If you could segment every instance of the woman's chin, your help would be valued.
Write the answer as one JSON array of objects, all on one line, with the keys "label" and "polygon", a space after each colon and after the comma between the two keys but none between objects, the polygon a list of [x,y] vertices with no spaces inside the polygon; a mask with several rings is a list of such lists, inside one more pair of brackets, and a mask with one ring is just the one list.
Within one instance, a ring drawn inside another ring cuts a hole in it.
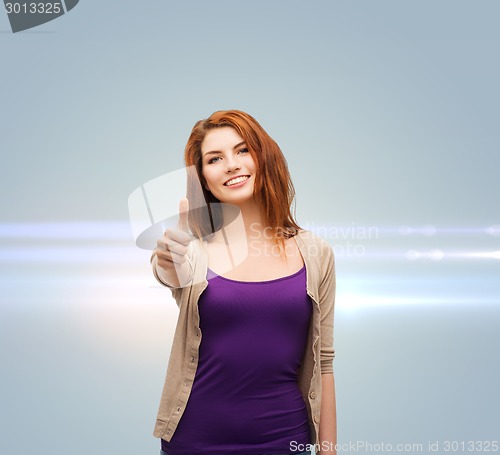
[{"label": "woman's chin", "polygon": [[247,203],[255,202],[253,192],[253,188],[248,191],[242,191],[234,192],[234,194],[221,194],[216,196],[221,203],[225,203],[239,205],[249,204]]}]

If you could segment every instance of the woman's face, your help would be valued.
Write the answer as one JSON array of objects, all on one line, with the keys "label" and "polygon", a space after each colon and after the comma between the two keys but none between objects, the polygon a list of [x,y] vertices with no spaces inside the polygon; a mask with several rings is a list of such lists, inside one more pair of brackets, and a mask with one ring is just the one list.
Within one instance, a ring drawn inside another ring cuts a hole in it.
[{"label": "woman's face", "polygon": [[253,199],[253,195],[256,165],[243,139],[233,127],[221,127],[210,130],[206,135],[201,145],[202,159],[202,174],[206,181],[206,188],[221,202],[239,205]]}]

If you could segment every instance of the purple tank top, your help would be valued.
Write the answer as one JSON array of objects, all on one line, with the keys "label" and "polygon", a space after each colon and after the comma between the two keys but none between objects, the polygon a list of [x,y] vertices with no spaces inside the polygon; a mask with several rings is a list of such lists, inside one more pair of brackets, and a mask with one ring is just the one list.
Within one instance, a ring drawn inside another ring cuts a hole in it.
[{"label": "purple tank top", "polygon": [[191,392],[184,412],[170,441],[161,440],[161,449],[169,455],[192,455],[196,453],[207,455],[237,454],[242,455],[295,453],[290,448],[292,440],[299,444],[311,444],[307,409],[298,385],[297,373],[306,346],[312,307],[311,300],[306,291],[306,270],[304,265],[298,272],[282,278],[259,282],[243,282],[217,276],[209,269],[207,277],[209,284],[200,297],[198,303],[202,336],[199,353],[199,362]]}]

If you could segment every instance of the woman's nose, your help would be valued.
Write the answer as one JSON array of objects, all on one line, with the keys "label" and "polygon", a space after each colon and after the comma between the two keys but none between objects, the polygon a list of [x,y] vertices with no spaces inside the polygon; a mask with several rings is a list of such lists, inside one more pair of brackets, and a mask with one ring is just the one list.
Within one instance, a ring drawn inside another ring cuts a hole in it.
[{"label": "woman's nose", "polygon": [[234,170],[237,170],[241,168],[241,166],[237,158],[233,156],[234,157],[227,158],[226,161],[226,172],[230,172]]}]

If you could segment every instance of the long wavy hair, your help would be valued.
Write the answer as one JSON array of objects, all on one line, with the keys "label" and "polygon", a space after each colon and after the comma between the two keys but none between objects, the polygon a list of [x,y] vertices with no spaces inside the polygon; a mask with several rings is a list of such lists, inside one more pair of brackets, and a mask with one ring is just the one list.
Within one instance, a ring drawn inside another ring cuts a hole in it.
[{"label": "long wavy hair", "polygon": [[206,187],[206,182],[202,174],[202,156],[201,145],[207,133],[214,128],[231,127],[235,129],[245,142],[248,149],[256,164],[256,172],[254,188],[254,197],[260,209],[264,225],[274,231],[273,242],[283,248],[285,239],[294,236],[300,228],[291,212],[292,204],[294,204],[295,190],[292,183],[286,160],[279,146],[253,117],[246,113],[238,110],[221,110],[213,113],[209,118],[196,122],[189,137],[185,150],[185,163],[188,173],[187,198],[194,203],[193,207],[200,207],[200,209],[190,210],[188,218],[191,231],[200,237],[209,237],[221,228],[223,222],[220,202]]}]

